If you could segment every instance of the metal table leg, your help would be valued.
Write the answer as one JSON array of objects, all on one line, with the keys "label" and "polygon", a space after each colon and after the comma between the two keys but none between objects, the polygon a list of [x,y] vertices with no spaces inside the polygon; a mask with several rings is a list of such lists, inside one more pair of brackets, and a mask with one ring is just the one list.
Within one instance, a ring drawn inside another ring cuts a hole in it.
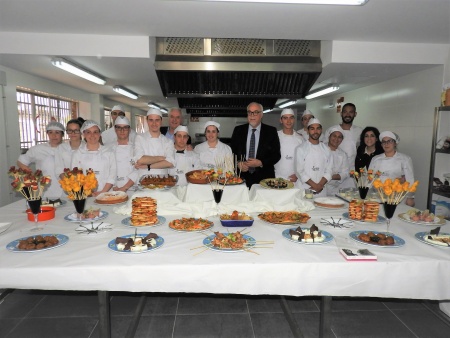
[{"label": "metal table leg", "polygon": [[319,337],[322,338],[333,337],[331,329],[331,309],[332,297],[330,296],[323,296],[322,298],[321,296],[320,317],[320,322]]},{"label": "metal table leg", "polygon": [[142,313],[145,306],[146,300],[146,295],[144,292],[140,298],[139,302],[137,306],[132,320],[127,331],[126,338],[133,338],[136,332],[141,316]]},{"label": "metal table leg", "polygon": [[109,293],[108,291],[98,291],[99,313],[99,330],[101,338],[110,338],[111,336],[110,308]]},{"label": "metal table leg", "polygon": [[295,338],[302,338],[304,337],[294,317],[293,316],[288,304],[284,296],[280,296],[280,303],[284,312],[286,320],[287,320],[293,334]]}]

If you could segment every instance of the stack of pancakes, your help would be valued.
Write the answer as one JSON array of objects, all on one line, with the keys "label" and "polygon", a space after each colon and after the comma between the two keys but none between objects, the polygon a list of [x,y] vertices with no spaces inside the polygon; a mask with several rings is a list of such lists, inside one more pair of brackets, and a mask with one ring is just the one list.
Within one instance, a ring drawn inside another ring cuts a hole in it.
[{"label": "stack of pancakes", "polygon": [[354,199],[349,204],[349,212],[348,212],[350,220],[351,219],[358,220],[362,220],[363,218],[363,206],[364,204],[362,200],[358,200]]},{"label": "stack of pancakes", "polygon": [[135,197],[132,201],[132,208],[130,224],[134,226],[140,226],[153,225],[158,222],[157,213],[157,203],[155,199],[148,197]]},{"label": "stack of pancakes", "polygon": [[379,209],[379,202],[367,201],[364,203],[364,216],[363,214],[364,221],[369,222],[376,222],[378,217]]}]

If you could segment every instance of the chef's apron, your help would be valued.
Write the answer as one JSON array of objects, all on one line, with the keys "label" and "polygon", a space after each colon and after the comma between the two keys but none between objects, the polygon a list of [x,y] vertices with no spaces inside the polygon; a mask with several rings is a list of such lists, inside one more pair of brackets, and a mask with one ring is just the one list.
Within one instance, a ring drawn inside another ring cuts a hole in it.
[{"label": "chef's apron", "polygon": [[36,161],[36,169],[40,169],[44,174],[46,176],[50,176],[51,180],[51,183],[45,187],[42,196],[43,198],[56,199],[62,196],[63,191],[59,182],[59,178],[55,172],[55,152],[56,148],[51,147],[48,154],[42,158]]},{"label": "chef's apron", "polygon": [[115,153],[116,159],[117,169],[116,184],[115,182],[116,187],[120,188],[124,186],[129,180],[128,176],[133,170],[133,166],[130,161],[133,156],[133,146],[129,144],[127,145],[117,145]]},{"label": "chef's apron", "polygon": [[[149,153],[146,153],[145,156],[162,156],[166,157],[165,150],[165,143],[163,143],[162,139],[158,137],[154,138],[150,138],[148,141],[149,145],[150,146],[146,148],[150,150]],[[168,169],[152,169],[149,171],[146,169],[139,169],[139,178],[140,178],[145,175],[167,175],[168,173]]]},{"label": "chef's apron", "polygon": [[201,152],[199,155],[201,164],[203,168],[208,169],[214,169],[215,167],[215,162],[217,150],[217,148],[208,148],[207,151]]},{"label": "chef's apron", "polygon": [[97,150],[98,151],[88,151],[82,154],[81,163],[85,174],[87,169],[92,168],[96,176],[98,183],[97,189],[94,191],[101,191],[104,187],[107,181],[107,175],[106,166],[108,166],[108,162],[103,157],[101,152]]},{"label": "chef's apron", "polygon": [[300,144],[293,134],[288,136],[283,135],[280,141],[280,147],[281,157],[279,161],[275,165],[275,176],[283,178],[289,180],[289,176],[295,174],[295,169],[294,156],[296,147]]},{"label": "chef's apron", "polygon": [[[323,176],[324,171],[326,165],[328,165],[327,161],[325,160],[325,156],[323,151],[319,145],[311,145],[308,160],[305,164],[305,170],[307,174],[313,182],[319,183]],[[314,197],[323,197],[327,196],[326,185],[320,193],[314,194]],[[303,189],[313,189],[306,183],[302,184]]]}]

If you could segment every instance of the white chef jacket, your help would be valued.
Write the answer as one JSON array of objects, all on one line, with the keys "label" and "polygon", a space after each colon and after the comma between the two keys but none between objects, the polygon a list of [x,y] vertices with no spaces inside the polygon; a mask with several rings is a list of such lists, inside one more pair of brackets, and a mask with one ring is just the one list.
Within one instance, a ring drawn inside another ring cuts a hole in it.
[{"label": "white chef jacket", "polygon": [[[55,152],[55,172],[59,178],[59,174],[63,173],[65,168],[67,168],[72,169],[71,164],[72,156],[76,149],[72,149],[69,142],[64,142],[58,146]],[[80,147],[84,142],[83,140],[80,144]]]},{"label": "white chef jacket", "polygon": [[[297,176],[304,189],[310,189],[311,187],[306,182],[310,179],[318,184],[323,177],[330,181],[332,174],[333,160],[330,149],[324,143],[320,142],[316,146],[309,141],[307,141],[298,146],[295,153],[296,170]],[[326,185],[321,192],[315,195],[316,197],[326,196]]]},{"label": "white chef jacket", "polygon": [[131,179],[135,184],[138,179],[138,172],[132,163],[134,158],[134,145],[130,142],[126,145],[120,145],[116,143],[112,148],[115,154],[117,170],[117,173],[115,182],[115,186],[119,188],[123,187]]},{"label": "white chef jacket", "polygon": [[89,151],[86,146],[86,143],[82,143],[79,148],[73,154],[71,164],[71,168],[77,167],[82,169],[85,174],[87,169],[92,168],[95,173],[98,184],[96,191],[101,191],[107,183],[114,184],[116,179],[116,161],[114,151],[109,147],[100,145],[99,149],[95,151]]},{"label": "white chef jacket", "polygon": [[[230,147],[219,140],[215,148],[210,148],[207,141],[204,142],[198,145],[194,148],[194,152],[195,152],[199,155],[201,168],[206,169],[216,169],[216,160],[223,161],[227,157],[232,159],[232,151]],[[224,171],[233,171],[233,167],[227,166]]]},{"label": "white chef jacket", "polygon": [[278,134],[280,142],[280,149],[281,157],[279,161],[274,165],[275,171],[275,176],[283,178],[289,180],[289,176],[295,174],[295,164],[294,160],[295,152],[295,148],[303,143],[303,139],[301,135],[294,131],[293,135],[288,135],[283,133],[283,130],[279,130]]},{"label": "white chef jacket", "polygon": [[296,132],[301,135],[304,141],[307,141],[309,139],[309,135],[307,130],[304,130],[304,128],[301,129]]},{"label": "white chef jacket", "polygon": [[[117,134],[116,134],[114,126],[112,126],[112,127],[103,131],[101,135],[103,144],[111,146],[117,143]],[[130,129],[129,138],[129,142],[135,143],[134,142],[137,134],[134,129]]]},{"label": "white chef jacket", "polygon": [[[150,131],[142,134],[137,135],[135,140],[134,147],[134,158],[137,162],[143,155],[150,156],[164,156],[167,161],[175,166],[176,164],[174,156],[175,149],[174,148],[173,142],[163,135],[161,133],[158,137],[154,138],[151,136]],[[152,169],[149,171],[146,169],[138,169],[138,176],[139,178],[145,175],[164,175],[168,174],[168,169]]]},{"label": "white chef jacket", "polygon": [[[360,136],[362,132],[362,128],[358,126],[352,125],[349,130],[345,130],[338,124],[328,128],[324,135],[329,135],[329,130],[332,128],[337,128],[343,135],[343,140],[339,147],[339,149],[343,150],[348,156],[348,160],[349,168],[353,168],[354,166],[357,149],[360,140]],[[325,143],[328,143],[328,140],[324,140]]]},{"label": "white chef jacket", "polygon": [[393,157],[386,157],[384,153],[374,156],[370,164],[370,169],[373,169],[374,173],[380,170],[381,174],[380,179],[384,182],[387,178],[391,178],[393,180],[396,178],[400,178],[404,176],[406,181],[408,181],[411,185],[414,181],[413,165],[410,157],[402,153],[396,152]]},{"label": "white chef jacket", "polygon": [[57,147],[51,147],[49,143],[41,143],[30,148],[26,153],[19,156],[18,160],[25,165],[28,166],[32,163],[35,163],[36,170],[40,169],[45,176],[50,176],[51,180],[50,184],[44,188],[42,197],[45,198],[52,198],[50,199],[59,198],[62,196],[63,191],[58,181],[59,179],[58,175],[55,170],[55,154]]},{"label": "white chef jacket", "polygon": [[339,188],[342,188],[345,181],[350,180],[350,168],[348,164],[348,158],[345,152],[338,148],[334,151],[330,149],[332,155],[333,161],[332,174],[339,174],[341,178],[340,180],[331,180],[327,183],[326,187],[328,196],[333,196],[339,192]]},{"label": "white chef jacket", "polygon": [[185,176],[186,173],[193,170],[201,169],[200,159],[198,154],[193,151],[184,150],[184,153],[175,153],[176,167],[169,169],[169,174],[173,176],[178,175],[178,180],[177,185],[184,186],[188,183]]}]

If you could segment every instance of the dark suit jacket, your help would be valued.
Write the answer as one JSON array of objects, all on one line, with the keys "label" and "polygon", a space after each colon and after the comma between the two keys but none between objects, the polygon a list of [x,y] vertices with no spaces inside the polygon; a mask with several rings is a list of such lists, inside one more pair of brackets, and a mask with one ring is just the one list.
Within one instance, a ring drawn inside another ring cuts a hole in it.
[{"label": "dark suit jacket", "polygon": [[[164,126],[160,127],[160,130],[161,134],[165,135],[167,132],[169,127],[167,126]],[[189,137],[188,138],[187,144],[191,144],[191,138],[188,134]]]},{"label": "dark suit jacket", "polygon": [[[275,177],[274,165],[281,159],[280,148],[280,144],[278,134],[276,128],[262,123],[258,147],[256,151],[256,158],[263,163],[263,167],[255,168],[255,173],[243,172],[241,173],[241,177],[245,179],[248,187],[250,188],[252,184],[258,183],[263,179]],[[231,146],[233,152],[237,157],[238,162],[243,158],[246,159],[246,148],[249,123],[235,127],[232,135]]]}]

